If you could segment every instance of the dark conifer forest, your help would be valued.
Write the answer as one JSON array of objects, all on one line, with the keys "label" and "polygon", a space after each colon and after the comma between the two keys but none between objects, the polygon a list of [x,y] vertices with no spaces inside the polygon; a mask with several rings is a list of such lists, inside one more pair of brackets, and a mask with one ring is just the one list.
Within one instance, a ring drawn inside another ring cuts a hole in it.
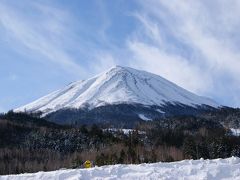
[{"label": "dark conifer forest", "polygon": [[196,116],[180,116],[158,119],[151,121],[145,121],[136,123],[135,128],[127,133],[120,130],[113,129],[111,126],[107,127],[100,124],[86,125],[59,125],[48,121],[33,114],[15,113],[11,111],[5,114],[0,114],[0,174],[15,174],[28,172],[47,171],[55,170],[63,168],[81,168],[84,161],[91,160],[95,165],[99,166],[120,163],[128,164],[149,163],[162,161],[167,162],[176,161],[186,159],[197,159],[202,158],[206,159],[223,158],[234,156],[240,156],[240,137],[232,135],[229,127],[239,128],[240,124],[240,109],[224,108],[222,109],[209,112]]}]

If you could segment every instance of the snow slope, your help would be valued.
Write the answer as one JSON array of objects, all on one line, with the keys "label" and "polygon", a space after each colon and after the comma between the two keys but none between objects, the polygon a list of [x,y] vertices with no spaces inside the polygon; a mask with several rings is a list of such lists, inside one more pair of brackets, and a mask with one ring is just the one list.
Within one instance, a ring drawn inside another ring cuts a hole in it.
[{"label": "snow slope", "polygon": [[40,111],[46,114],[52,112],[65,108],[82,108],[84,107],[93,108],[110,104],[120,104],[124,103],[131,104],[156,105],[161,106],[168,102],[174,104],[179,103],[191,106],[201,105],[205,104],[214,107],[218,107],[218,104],[207,98],[196,95],[184,89],[157,75],[143,71],[125,67],[116,66],[101,74],[84,81],[78,81],[70,84],[64,88],[56,91],[20,108],[19,108],[14,111],[28,111],[33,112]]},{"label": "snow slope", "polygon": [[223,180],[240,180],[240,159],[235,157],[226,159],[206,160],[186,160],[178,162],[168,163],[140,164],[142,165],[118,165],[98,167],[93,168],[89,169],[83,169],[61,170],[49,172],[40,172],[33,174],[10,175],[6,176],[0,176],[0,180],[30,180],[39,179],[54,180],[52,179],[61,180],[81,180],[98,180],[105,179],[112,180],[116,179],[133,180],[143,180],[147,179],[158,180],[184,180]]}]

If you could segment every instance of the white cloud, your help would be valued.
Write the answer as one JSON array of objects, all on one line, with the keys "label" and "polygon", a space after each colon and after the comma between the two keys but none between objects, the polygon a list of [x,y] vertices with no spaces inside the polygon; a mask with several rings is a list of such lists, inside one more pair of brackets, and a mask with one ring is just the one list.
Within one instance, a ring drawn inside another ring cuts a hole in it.
[{"label": "white cloud", "polygon": [[[239,102],[233,102],[236,99],[240,99],[240,94],[235,92],[240,91],[240,53],[237,48],[240,42],[239,34],[240,20],[238,17],[240,16],[240,2],[237,0],[190,1],[186,0],[181,1],[177,0],[167,1],[152,0],[148,1],[138,1],[142,9],[133,15],[139,20],[140,24],[133,36],[128,39],[127,44],[129,49],[132,53],[134,60],[133,64],[141,68],[157,73],[174,82],[196,93],[214,95],[218,97],[224,96],[226,99],[226,103],[239,104]],[[231,87],[228,92],[226,92],[226,87]]]},{"label": "white cloud", "polygon": [[80,74],[84,74],[85,70],[81,66],[75,62],[74,58],[66,52],[64,48],[65,38],[68,33],[67,21],[69,17],[64,13],[58,9],[50,6],[46,6],[42,4],[32,3],[34,2],[29,3],[29,9],[33,8],[32,9],[35,13],[35,17],[33,18],[27,13],[24,12],[24,8],[20,10],[15,7],[8,5],[7,3],[1,2],[0,5],[0,27],[2,26],[6,31],[7,36],[11,38],[10,42],[15,49],[18,43],[21,47],[22,45],[29,50],[24,50],[26,54],[34,53],[42,56],[42,62],[50,62],[54,63],[58,65],[66,71],[75,73]]},{"label": "white cloud", "polygon": [[94,58],[99,60],[98,61],[91,65],[93,72],[101,73],[102,71],[110,68],[116,65],[117,60],[115,58],[112,54],[107,52],[101,51],[98,52],[94,55],[98,57],[96,57]]},{"label": "white cloud", "polygon": [[184,87],[193,91],[206,90],[203,88],[207,88],[211,87],[210,80],[205,81],[209,77],[204,77],[205,75],[201,73],[201,70],[197,67],[188,62],[188,61],[180,56],[172,54],[169,54],[154,46],[143,44],[145,43],[133,42],[129,42],[129,47],[132,51],[134,56],[135,61],[131,65],[139,68],[146,69],[154,73],[159,74],[168,79],[173,81],[179,85]]}]

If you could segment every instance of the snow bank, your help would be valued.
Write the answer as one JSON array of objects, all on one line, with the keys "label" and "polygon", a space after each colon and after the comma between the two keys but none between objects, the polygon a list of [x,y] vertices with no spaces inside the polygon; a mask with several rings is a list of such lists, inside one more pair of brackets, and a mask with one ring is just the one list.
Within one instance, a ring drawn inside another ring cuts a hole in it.
[{"label": "snow bank", "polygon": [[240,179],[240,159],[235,157],[226,159],[206,160],[201,159],[199,160],[186,160],[178,162],[168,163],[140,164],[142,165],[117,165],[98,167],[87,169],[61,170],[50,172],[40,172],[33,174],[10,175],[8,176],[0,176],[0,180],[12,180],[19,179],[23,180],[40,179],[56,179],[61,180],[65,179],[74,180],[80,179],[83,180],[96,179],[94,180],[107,179],[124,179],[128,180],[135,179],[133,180],[142,179],[156,179],[173,180],[177,179],[192,180],[203,180],[208,179],[210,180],[215,179],[219,180],[222,179],[235,180]]}]

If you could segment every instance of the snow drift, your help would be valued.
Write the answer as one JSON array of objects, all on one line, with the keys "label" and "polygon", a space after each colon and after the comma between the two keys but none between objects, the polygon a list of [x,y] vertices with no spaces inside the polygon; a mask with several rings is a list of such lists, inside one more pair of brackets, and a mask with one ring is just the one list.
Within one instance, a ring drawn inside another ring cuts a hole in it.
[{"label": "snow drift", "polygon": [[167,179],[172,180],[182,179],[187,180],[206,180],[204,179],[213,180],[219,180],[223,179],[228,180],[235,180],[240,179],[240,159],[235,157],[226,159],[206,160],[186,160],[178,162],[168,163],[141,164],[139,165],[117,165],[98,167],[93,168],[89,169],[83,169],[61,170],[49,172],[40,172],[33,174],[10,175],[6,176],[0,176],[0,180],[22,180],[45,179],[49,180],[51,179],[64,180],[68,179],[75,180],[79,179],[83,180],[96,179],[94,180],[107,179],[125,179],[129,180],[146,179],[158,180],[162,179],[167,180]]}]

